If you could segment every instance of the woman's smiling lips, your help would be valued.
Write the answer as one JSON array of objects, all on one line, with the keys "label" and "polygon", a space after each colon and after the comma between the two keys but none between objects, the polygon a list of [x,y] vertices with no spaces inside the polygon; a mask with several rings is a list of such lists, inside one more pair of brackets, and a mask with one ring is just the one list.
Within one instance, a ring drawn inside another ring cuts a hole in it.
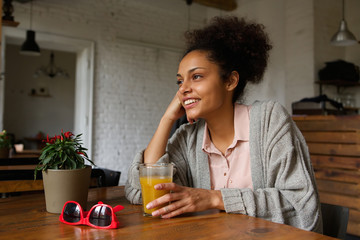
[{"label": "woman's smiling lips", "polygon": [[183,100],[184,105],[184,109],[185,107],[186,109],[194,107],[197,103],[198,101],[199,103],[199,99],[192,98],[188,98]]}]

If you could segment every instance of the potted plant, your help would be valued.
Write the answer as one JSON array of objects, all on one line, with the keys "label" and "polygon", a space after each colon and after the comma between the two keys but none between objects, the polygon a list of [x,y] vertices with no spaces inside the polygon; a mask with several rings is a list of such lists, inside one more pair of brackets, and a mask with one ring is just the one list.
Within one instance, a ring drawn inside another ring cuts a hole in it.
[{"label": "potted plant", "polygon": [[61,131],[61,135],[55,135],[54,137],[45,139],[46,146],[41,150],[40,161],[38,165],[35,169],[34,176],[35,180],[38,171],[42,171],[46,205],[46,211],[53,213],[61,213],[64,203],[70,200],[79,202],[84,209],[86,210],[88,190],[90,182],[91,170],[92,169],[90,165],[86,165],[86,160],[90,162],[90,164],[95,165],[88,157],[86,148],[82,147],[81,142],[81,134],[75,136],[74,133]]},{"label": "potted plant", "polygon": [[12,146],[10,137],[9,136],[6,131],[7,130],[2,130],[4,131],[0,132],[0,158],[7,158],[9,157],[9,153]]}]

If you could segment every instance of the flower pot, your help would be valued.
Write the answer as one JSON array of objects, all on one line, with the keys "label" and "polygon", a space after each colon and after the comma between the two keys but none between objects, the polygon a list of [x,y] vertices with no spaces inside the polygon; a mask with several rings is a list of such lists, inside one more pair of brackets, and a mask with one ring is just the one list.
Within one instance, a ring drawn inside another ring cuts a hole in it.
[{"label": "flower pot", "polygon": [[5,147],[6,148],[1,147],[0,150],[0,159],[3,158],[9,158],[9,153],[10,149]]},{"label": "flower pot", "polygon": [[81,205],[83,209],[86,209],[87,205],[88,190],[89,188],[91,172],[91,166],[87,166],[83,169],[65,170],[61,170],[49,169],[42,172],[45,195],[46,206],[46,210],[51,213],[61,213],[63,207],[66,202],[71,200],[77,202]]}]

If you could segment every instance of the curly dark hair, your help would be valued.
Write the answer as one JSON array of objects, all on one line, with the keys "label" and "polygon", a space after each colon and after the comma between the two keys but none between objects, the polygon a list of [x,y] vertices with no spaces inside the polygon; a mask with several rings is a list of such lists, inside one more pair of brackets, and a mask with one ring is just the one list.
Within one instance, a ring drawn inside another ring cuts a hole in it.
[{"label": "curly dark hair", "polygon": [[233,71],[237,71],[239,75],[239,82],[234,92],[233,98],[233,102],[242,97],[244,92],[245,87],[248,82],[257,83],[261,82],[264,73],[267,65],[269,55],[269,51],[272,47],[267,34],[264,30],[265,27],[261,24],[248,21],[243,18],[238,18],[234,16],[226,17],[214,17],[209,25],[203,28],[185,32],[185,36],[187,45],[184,56],[190,52],[196,50],[202,50],[208,52],[208,59],[218,65],[220,69],[220,76],[224,81],[228,80]]}]

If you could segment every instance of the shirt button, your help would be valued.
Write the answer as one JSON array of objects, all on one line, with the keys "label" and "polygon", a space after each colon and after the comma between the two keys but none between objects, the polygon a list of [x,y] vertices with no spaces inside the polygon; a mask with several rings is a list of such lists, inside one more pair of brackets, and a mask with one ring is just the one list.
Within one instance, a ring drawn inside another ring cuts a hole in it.
[{"label": "shirt button", "polygon": [[226,176],[226,172],[225,171],[224,176]]}]

